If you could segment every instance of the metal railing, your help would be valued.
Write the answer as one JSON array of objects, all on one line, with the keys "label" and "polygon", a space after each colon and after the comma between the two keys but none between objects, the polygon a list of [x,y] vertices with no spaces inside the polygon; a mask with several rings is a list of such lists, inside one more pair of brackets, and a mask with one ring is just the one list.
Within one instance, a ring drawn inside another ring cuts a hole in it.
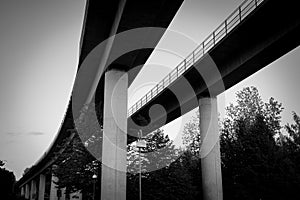
[{"label": "metal railing", "polygon": [[261,4],[265,0],[245,0],[241,5],[230,14],[224,22],[220,25],[190,54],[181,62],[166,76],[153,88],[151,90],[132,106],[128,109],[128,116],[132,115],[167,87],[173,82],[201,58],[211,49],[222,39],[229,33],[247,16]]}]

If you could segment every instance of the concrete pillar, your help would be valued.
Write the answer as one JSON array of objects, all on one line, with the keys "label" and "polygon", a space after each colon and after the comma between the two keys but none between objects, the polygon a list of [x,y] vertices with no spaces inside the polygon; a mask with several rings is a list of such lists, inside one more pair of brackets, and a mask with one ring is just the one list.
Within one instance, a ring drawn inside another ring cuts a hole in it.
[{"label": "concrete pillar", "polygon": [[40,173],[39,180],[39,185],[38,196],[38,200],[44,200],[45,190],[46,179],[45,175],[41,174]]},{"label": "concrete pillar", "polygon": [[128,80],[128,76],[126,72],[117,69],[113,69],[105,73],[104,103],[103,126],[104,130],[102,152],[102,166],[101,199],[104,200],[126,200],[126,167],[127,157],[126,153],[127,137],[127,100]]},{"label": "concrete pillar", "polygon": [[37,190],[36,186],[36,182],[33,178],[33,180],[31,180],[30,195],[30,199],[33,200],[37,199],[36,198],[36,188]]},{"label": "concrete pillar", "polygon": [[218,121],[217,102],[217,98],[213,97],[213,98],[204,97],[199,99],[200,124],[201,144],[200,154],[201,158],[202,181],[203,193],[204,200],[222,200],[223,198],[222,184],[221,165],[220,153],[219,132]]},{"label": "concrete pillar", "polygon": [[50,198],[48,199],[53,200],[58,200],[57,195],[57,190],[56,186],[57,186],[54,182],[54,181],[58,181],[58,178],[56,177],[52,174],[50,188]]},{"label": "concrete pillar", "polygon": [[29,199],[30,195],[30,190],[28,182],[25,186],[25,199]]},{"label": "concrete pillar", "polygon": [[22,197],[25,196],[25,189],[23,185],[21,188],[21,192],[20,193]]}]

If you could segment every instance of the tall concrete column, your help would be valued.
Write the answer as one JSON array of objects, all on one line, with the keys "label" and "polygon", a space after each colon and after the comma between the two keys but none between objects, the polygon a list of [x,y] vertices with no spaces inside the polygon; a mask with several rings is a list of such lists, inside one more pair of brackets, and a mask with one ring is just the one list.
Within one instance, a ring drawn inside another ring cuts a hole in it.
[{"label": "tall concrete column", "polygon": [[45,175],[41,174],[40,173],[39,180],[39,185],[38,196],[38,200],[44,200],[45,189],[46,179]]},{"label": "tall concrete column", "polygon": [[30,195],[30,191],[29,184],[28,182],[25,186],[25,199],[29,199]]},{"label": "tall concrete column", "polygon": [[103,124],[104,132],[103,136],[102,159],[102,171],[101,194],[101,200],[126,200],[126,167],[127,157],[126,153],[127,137],[127,100],[128,80],[128,76],[126,72],[117,69],[113,69],[105,73],[104,104]]},{"label": "tall concrete column", "polygon": [[23,185],[21,188],[21,193],[20,191],[21,197],[25,196],[25,189]]},{"label": "tall concrete column", "polygon": [[33,178],[33,180],[31,180],[30,198],[31,200],[35,200],[36,198],[36,182]]},{"label": "tall concrete column", "polygon": [[57,186],[54,182],[54,181],[58,181],[58,178],[56,177],[52,174],[50,188],[50,198],[48,199],[53,200],[58,200],[57,195],[57,190],[56,186]]},{"label": "tall concrete column", "polygon": [[200,124],[201,144],[200,154],[201,158],[202,181],[203,193],[204,200],[222,200],[223,198],[222,184],[221,165],[220,153],[219,132],[218,121],[217,102],[217,98],[213,97],[213,98],[204,97],[199,99]]}]

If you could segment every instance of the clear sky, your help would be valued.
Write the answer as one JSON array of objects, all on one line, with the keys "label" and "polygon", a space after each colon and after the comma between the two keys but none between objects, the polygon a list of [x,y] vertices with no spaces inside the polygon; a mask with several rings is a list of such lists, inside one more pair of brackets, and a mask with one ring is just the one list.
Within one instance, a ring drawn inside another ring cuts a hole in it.
[{"label": "clear sky", "polygon": [[[59,128],[69,100],[78,62],[78,51],[85,1],[80,0],[0,0],[0,111],[0,160],[6,160],[8,169],[13,170],[16,176],[20,178],[24,169],[34,164],[48,148]],[[170,29],[181,34],[183,40],[177,40],[170,35],[166,35],[160,44],[159,49],[152,54],[145,67],[129,89],[129,105],[131,105],[149,90],[180,62],[182,58],[188,54],[200,43],[243,1],[239,0],[186,0],[170,25]],[[255,85],[265,101],[272,96],[277,100],[283,103],[285,110],[282,117],[285,123],[291,121],[291,110],[300,113],[298,86],[300,82],[298,78],[300,74],[300,47],[279,59],[252,76],[223,93],[223,99],[226,103],[234,101],[235,92],[246,86]],[[172,124],[173,129],[167,128],[165,133],[171,133],[174,128],[179,127],[183,124],[179,119]],[[219,110],[221,114],[224,109],[224,104],[219,103]],[[176,53],[176,56],[165,51],[166,49]]]}]

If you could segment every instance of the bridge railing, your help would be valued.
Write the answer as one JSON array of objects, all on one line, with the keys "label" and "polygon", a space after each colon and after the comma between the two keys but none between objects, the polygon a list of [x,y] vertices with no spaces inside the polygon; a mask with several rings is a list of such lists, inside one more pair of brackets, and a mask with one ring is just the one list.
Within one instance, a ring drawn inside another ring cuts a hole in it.
[{"label": "bridge railing", "polygon": [[151,100],[184,73],[188,69],[193,65],[228,34],[247,16],[261,4],[265,0],[245,0],[242,4],[229,15],[224,22],[219,25],[200,45],[181,62],[166,76],[153,88],[151,90],[132,106],[128,109],[128,116],[130,116],[140,109],[143,106]]}]

